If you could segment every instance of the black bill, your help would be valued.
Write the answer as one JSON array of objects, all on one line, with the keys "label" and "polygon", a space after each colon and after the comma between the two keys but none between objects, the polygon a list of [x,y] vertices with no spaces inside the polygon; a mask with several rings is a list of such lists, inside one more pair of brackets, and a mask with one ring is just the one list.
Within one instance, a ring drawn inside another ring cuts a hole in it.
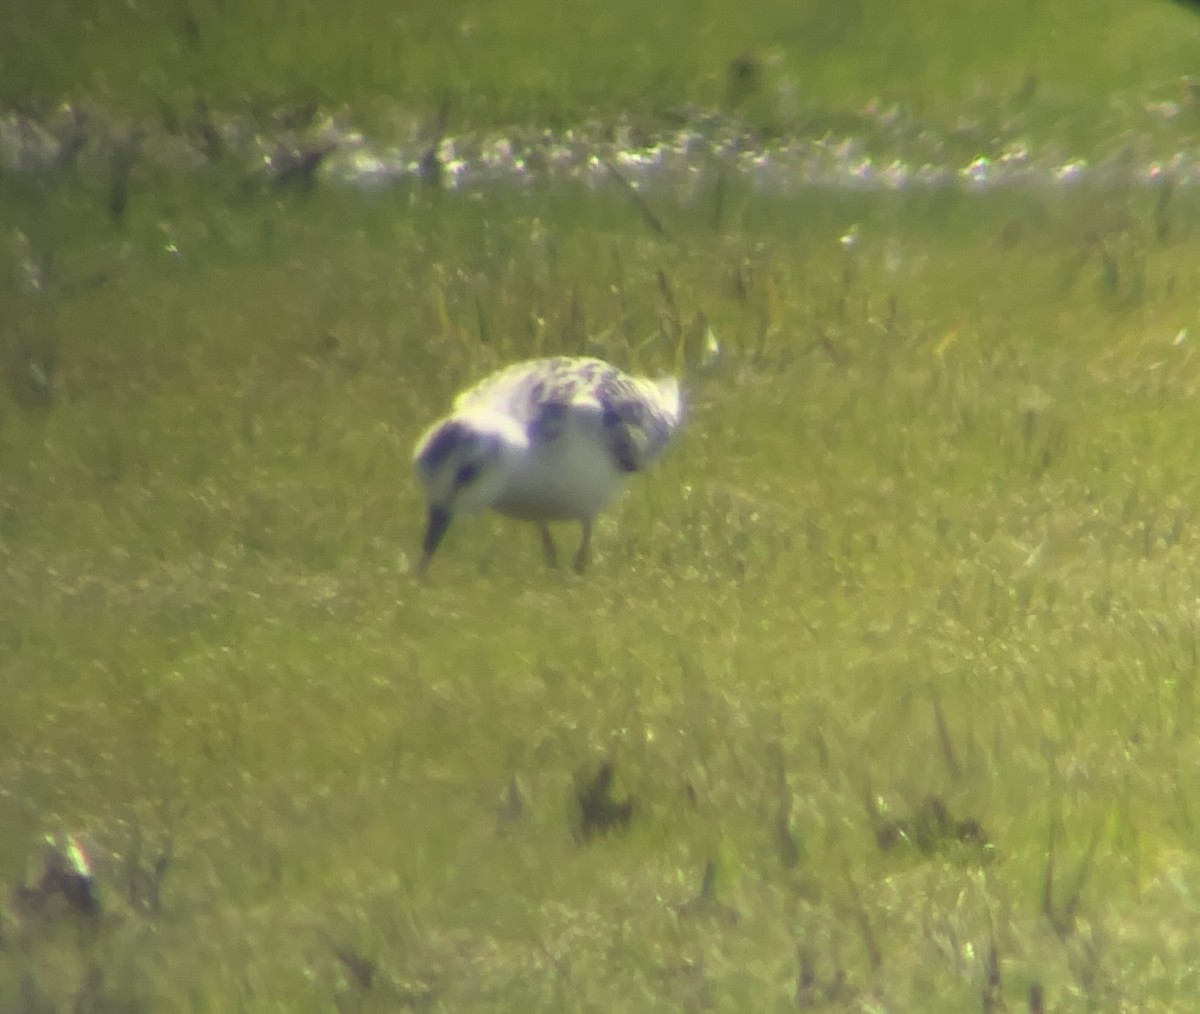
[{"label": "black bill", "polygon": [[434,553],[442,540],[450,524],[452,516],[448,510],[438,507],[430,507],[428,515],[427,525],[422,544],[422,557],[418,569],[422,573],[428,566]]}]

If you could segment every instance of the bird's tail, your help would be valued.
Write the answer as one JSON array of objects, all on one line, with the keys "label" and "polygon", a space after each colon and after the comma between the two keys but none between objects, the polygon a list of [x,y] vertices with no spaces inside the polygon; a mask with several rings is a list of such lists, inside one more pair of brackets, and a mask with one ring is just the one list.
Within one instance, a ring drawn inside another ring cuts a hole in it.
[{"label": "bird's tail", "polygon": [[653,388],[662,413],[669,421],[672,428],[680,424],[683,412],[683,397],[678,378],[667,376],[651,381]]}]

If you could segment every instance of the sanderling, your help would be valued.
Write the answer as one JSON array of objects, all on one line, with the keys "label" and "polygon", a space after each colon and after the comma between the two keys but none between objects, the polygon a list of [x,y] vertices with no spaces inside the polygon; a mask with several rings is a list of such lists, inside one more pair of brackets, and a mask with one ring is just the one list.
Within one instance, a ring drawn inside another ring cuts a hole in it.
[{"label": "sanderling", "polygon": [[657,457],[681,422],[682,408],[679,386],[675,378],[652,379],[629,376],[599,359],[561,356],[518,363],[489,376],[457,397],[450,415],[436,422],[417,442],[413,462],[428,501],[428,518],[419,570],[424,572],[454,516],[488,509],[537,523],[548,564],[556,565],[557,551],[546,522],[575,519],[582,525],[582,540],[574,561],[576,571],[583,572],[589,559],[593,518],[622,490],[630,473],[640,471]]}]

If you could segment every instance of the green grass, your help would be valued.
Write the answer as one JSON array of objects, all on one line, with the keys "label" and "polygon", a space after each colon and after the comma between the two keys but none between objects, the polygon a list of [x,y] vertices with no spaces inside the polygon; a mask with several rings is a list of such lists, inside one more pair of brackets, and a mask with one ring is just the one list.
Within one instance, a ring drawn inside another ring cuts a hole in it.
[{"label": "green grass", "polygon": [[[40,834],[79,831],[96,853],[102,917],[7,918],[0,933],[0,1004],[89,1002],[103,1009],[698,1009],[974,1009],[987,993],[1020,1010],[1035,983],[1055,1010],[1174,1008],[1195,994],[1196,623],[1194,593],[1197,363],[1189,336],[1198,285],[1187,260],[1199,209],[1178,194],[1160,239],[1154,194],[770,200],[732,186],[719,232],[706,205],[658,205],[667,235],[653,236],[619,192],[491,193],[485,217],[474,200],[427,192],[373,198],[325,193],[225,210],[221,192],[136,200],[118,233],[89,222],[94,195],[66,181],[42,205],[57,210],[54,288],[38,299],[10,271],[5,355],[13,378],[34,361],[50,364],[51,406],[12,380],[0,417],[0,636],[7,700],[0,714],[0,878],[28,879]],[[501,362],[541,352],[590,351],[651,371],[674,361],[683,334],[690,418],[677,447],[597,528],[595,568],[584,578],[543,568],[532,531],[493,517],[459,523],[423,585],[410,576],[423,514],[408,462],[412,440],[460,386]],[[604,759],[615,765],[614,799],[634,801],[629,828],[580,844],[578,791]],[[158,910],[128,884],[170,842]],[[715,366],[696,366],[705,321],[723,349]],[[947,827],[928,817],[931,797],[949,810]],[[977,821],[986,846],[953,825]]]},{"label": "green grass", "polygon": [[1153,130],[1144,103],[1182,100],[1192,131],[1196,106],[1184,87],[1200,37],[1200,21],[1183,5],[1160,0],[1066,0],[998,5],[981,0],[931,0],[901,5],[882,0],[764,0],[735,12],[715,0],[648,4],[619,0],[588,8],[586,28],[569,6],[545,0],[508,4],[463,2],[434,5],[377,0],[347,7],[309,0],[208,4],[185,2],[98,5],[78,0],[50,0],[42,5],[10,5],[0,46],[0,107],[16,103],[48,109],[63,101],[97,100],[120,115],[187,117],[197,97],[219,111],[251,106],[264,111],[313,101],[332,109],[351,104],[357,118],[385,132],[412,117],[431,119],[444,112],[451,130],[520,126],[576,128],[589,116],[661,119],[666,111],[695,106],[724,109],[767,131],[822,130],[872,104],[897,104],[940,134],[976,125],[983,140],[1009,131],[1087,148],[1129,129]]},{"label": "green grass", "polygon": [[[665,228],[654,234],[624,192],[567,185],[458,194],[401,186],[383,195],[257,191],[220,164],[183,177],[138,163],[123,216],[88,171],[0,176],[0,750],[0,1010],[1026,1010],[1041,989],[1047,1010],[1179,1010],[1197,995],[1197,621],[1195,249],[1200,205],[1190,188],[771,196],[733,178],[677,201],[660,184],[646,197]],[[892,4],[813,1],[730,16],[722,5],[605,5],[582,32],[561,5],[362,5],[335,19],[313,4],[34,6],[7,12],[0,47],[0,106],[86,100],[118,117],[183,116],[199,97],[218,109],[350,104],[356,121],[448,115],[449,128],[574,127],[590,116],[658,119],[689,103],[731,110],[762,130],[821,130],[873,102],[897,103],[950,140],[1032,133],[1071,150],[1186,151],[1196,108],[1184,85],[1199,29],[1183,4]],[[529,528],[488,516],[457,523],[424,583],[411,576],[424,513],[408,461],[414,439],[460,388],[503,362],[553,352],[599,354],[633,370],[683,369],[689,420],[675,447],[598,525],[591,572],[547,571]],[[40,839],[75,832],[94,856],[100,911],[86,917],[56,897],[38,914],[10,888],[41,876]],[[607,806],[633,803],[628,826],[586,839],[584,802],[603,764],[615,772]],[[1174,119],[1147,120],[1144,102],[1181,101]]]}]

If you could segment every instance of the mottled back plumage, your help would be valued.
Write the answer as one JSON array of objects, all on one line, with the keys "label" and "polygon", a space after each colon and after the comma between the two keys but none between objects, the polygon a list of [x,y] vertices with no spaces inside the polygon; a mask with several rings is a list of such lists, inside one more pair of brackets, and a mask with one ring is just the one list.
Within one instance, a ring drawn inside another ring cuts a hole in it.
[{"label": "mottled back plumage", "polygon": [[678,383],[673,377],[656,380],[631,377],[602,360],[591,358],[556,357],[515,364],[500,371],[459,395],[454,404],[455,412],[468,412],[477,407],[499,407],[523,426],[532,445],[552,442],[561,432],[568,414],[597,411],[614,459],[623,472],[641,471],[662,451],[680,421],[681,404]]},{"label": "mottled back plumage", "polygon": [[413,459],[431,507],[423,564],[427,564],[453,514],[489,508],[538,523],[548,559],[555,555],[545,521],[573,519],[582,523],[585,535],[575,564],[580,570],[586,562],[592,519],[623,487],[623,476],[642,470],[660,454],[681,422],[682,405],[678,383],[672,377],[658,380],[631,377],[599,359],[556,357],[513,364],[480,382],[457,397],[451,415],[432,426],[418,443]]}]

